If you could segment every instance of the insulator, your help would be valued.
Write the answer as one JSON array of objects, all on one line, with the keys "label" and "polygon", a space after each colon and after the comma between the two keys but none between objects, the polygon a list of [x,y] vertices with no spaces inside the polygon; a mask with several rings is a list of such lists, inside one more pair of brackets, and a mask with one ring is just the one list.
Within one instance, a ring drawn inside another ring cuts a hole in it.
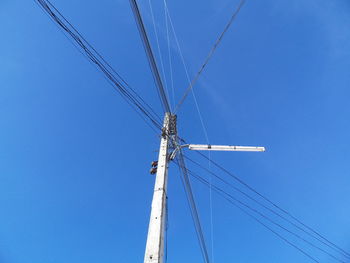
[{"label": "insulator", "polygon": [[177,121],[177,115],[170,115],[169,118],[169,134],[172,135],[176,135],[177,131],[176,127]]}]

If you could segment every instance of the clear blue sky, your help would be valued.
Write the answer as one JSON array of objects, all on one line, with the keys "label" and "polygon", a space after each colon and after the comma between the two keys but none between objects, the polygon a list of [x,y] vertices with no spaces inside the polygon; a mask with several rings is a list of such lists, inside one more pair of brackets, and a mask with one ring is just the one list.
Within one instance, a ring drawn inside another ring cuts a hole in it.
[{"label": "clear blue sky", "polygon": [[[0,46],[0,263],[142,262],[146,237],[154,179],[148,172],[151,161],[157,158],[158,137],[107,83],[103,77],[74,47],[33,1],[1,0],[0,5],[1,42]],[[350,2],[346,0],[323,1],[315,0],[248,1],[206,69],[195,91],[211,144],[258,145],[267,147],[266,153],[212,153],[211,157],[280,205],[345,249],[350,250],[350,135],[350,28]],[[137,91],[161,114],[161,107],[128,1],[114,0],[86,1],[79,0],[61,1],[51,0]],[[225,201],[213,194],[214,262],[234,262],[299,263],[311,261]],[[237,0],[169,1],[169,7],[191,76],[196,72],[237,4]],[[177,169],[171,164],[169,175],[169,207],[168,262],[201,262],[200,253]],[[178,124],[181,136],[192,143],[206,143],[205,137],[191,96],[179,111]],[[209,190],[193,180],[194,190],[208,246],[211,252]],[[175,101],[180,98],[186,88],[186,79],[172,38],[171,53],[174,60]],[[167,55],[166,37],[161,1],[153,1],[162,52]],[[139,2],[154,47],[156,47],[148,1]],[[335,262],[323,254],[306,249],[322,262]],[[197,158],[207,168],[209,163]]]}]

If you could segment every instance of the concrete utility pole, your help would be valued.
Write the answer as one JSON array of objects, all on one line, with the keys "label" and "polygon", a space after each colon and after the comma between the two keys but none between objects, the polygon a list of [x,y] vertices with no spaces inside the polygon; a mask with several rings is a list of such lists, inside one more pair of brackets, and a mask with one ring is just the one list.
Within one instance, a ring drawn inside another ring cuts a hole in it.
[{"label": "concrete utility pole", "polygon": [[166,216],[167,188],[168,163],[169,159],[168,157],[169,139],[171,119],[171,115],[168,113],[166,113],[164,120],[158,160],[156,177],[153,197],[151,213],[144,260],[144,263],[163,263],[164,249],[164,232]]},{"label": "concrete utility pole", "polygon": [[[164,238],[166,215],[167,189],[168,162],[173,159],[180,148],[187,148],[191,150],[227,151],[261,152],[265,151],[265,147],[238,146],[220,145],[207,145],[189,144],[178,146],[173,145],[177,135],[176,126],[176,115],[172,115],[171,113],[166,113],[165,116],[162,131],[162,135],[159,153],[158,162],[153,162],[151,171],[152,175],[156,170],[156,175],[153,198],[146,247],[144,261],[144,263],[163,263],[164,249]],[[169,147],[173,150],[171,154],[169,152]]]}]

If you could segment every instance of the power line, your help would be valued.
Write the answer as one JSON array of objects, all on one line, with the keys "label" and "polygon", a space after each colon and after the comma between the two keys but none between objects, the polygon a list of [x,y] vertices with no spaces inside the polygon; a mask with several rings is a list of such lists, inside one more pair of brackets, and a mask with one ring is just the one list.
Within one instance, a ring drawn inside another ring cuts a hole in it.
[{"label": "power line", "polygon": [[76,46],[89,60],[93,64],[101,71],[112,86],[126,101],[130,105],[137,111],[148,124],[152,124],[151,127],[155,126],[158,130],[161,129],[160,118],[151,107],[151,106],[144,101],[137,93],[116,71],[103,57],[79,32],[63,15],[49,0],[35,0],[39,5],[66,35]]},{"label": "power line", "polygon": [[199,218],[198,213],[194,199],[190,182],[188,175],[188,170],[185,165],[184,157],[183,156],[182,149],[179,149],[179,151],[176,157],[176,163],[178,164],[180,171],[181,175],[181,180],[184,187],[188,203],[190,208],[191,214],[195,227],[197,236],[200,246],[203,258],[206,263],[210,263],[209,258],[207,250],[203,233]]},{"label": "power line", "polygon": [[169,63],[170,81],[170,85],[172,93],[172,97],[173,107],[175,107],[175,93],[174,86],[173,73],[172,58],[170,50],[170,42],[169,29],[167,7],[166,2],[167,1],[163,0],[164,4],[164,10],[165,24],[167,40],[168,57]]},{"label": "power line", "polygon": [[147,55],[150,67],[153,74],[154,80],[158,89],[162,104],[164,112],[171,112],[170,107],[164,88],[162,80],[159,73],[156,61],[154,57],[153,53],[147,34],[138,5],[136,1],[137,0],[129,0],[137,25],[142,41],[145,51]]},{"label": "power line", "polygon": [[[239,201],[231,195],[226,192],[218,187],[214,185],[212,185],[213,190],[222,197],[228,201],[236,207],[262,225],[270,231],[276,235],[285,242],[292,246],[298,250],[306,256],[315,262],[319,263],[319,261],[314,257],[308,253],[303,249],[296,245],[285,237],[261,221],[260,219],[249,212],[245,209],[247,208],[253,212],[254,213],[256,213],[255,209],[252,208],[248,205],[244,204],[244,203]],[[209,187],[209,182],[202,177],[189,170],[188,171],[189,175],[190,175],[206,186]],[[263,216],[262,217],[266,219],[267,217]],[[269,220],[270,222],[274,220]]]},{"label": "power line", "polygon": [[220,43],[225,34],[230,27],[233,22],[240,11],[245,2],[245,0],[241,0],[237,8],[232,15],[228,23],[210,51],[204,62],[195,76],[185,92],[183,96],[176,107],[174,111],[176,113],[185,100],[191,90],[206,66]]},{"label": "power line", "polygon": [[290,230],[273,220],[272,219],[256,209],[239,200],[230,194],[215,186],[213,187],[222,192],[227,196],[236,202],[252,211],[276,226],[290,234],[297,238],[316,249],[326,254],[331,257],[337,261],[342,263],[346,263],[347,262],[343,261],[335,256],[335,255],[330,253],[324,249],[318,246],[304,238],[300,235]]},{"label": "power line", "polygon": [[280,218],[284,220],[304,233],[320,242],[334,251],[341,254],[342,256],[347,257],[347,255],[336,249],[323,240],[307,231],[303,228],[298,225],[294,222],[283,215],[277,212],[264,204],[251,196],[237,187],[228,182],[222,178],[217,174],[209,170],[199,163],[190,158],[186,156],[185,157],[185,158],[202,169],[233,189],[237,192],[243,195],[254,202]]},{"label": "power line", "polygon": [[[274,207],[276,208],[283,213],[291,218],[311,232],[317,236],[334,248],[344,255],[345,257],[349,258],[350,254],[346,251],[322,235],[311,227],[307,225],[293,215],[289,212],[281,207],[271,200],[262,194],[252,187],[250,186],[237,176],[232,173],[219,164],[213,160],[211,159],[211,163],[219,169],[228,175],[236,181],[245,187],[259,196]],[[200,156],[209,161],[208,157],[201,153],[197,151],[196,151]]]},{"label": "power line", "polygon": [[[149,8],[150,6],[151,19],[153,24],[153,28],[156,40],[158,54],[161,68],[165,89],[168,100],[169,98],[169,94],[167,80],[164,67],[163,58],[161,51],[159,39],[156,25],[155,18],[152,5],[151,0],[148,0]],[[169,102],[170,107],[171,109],[171,105]]]}]

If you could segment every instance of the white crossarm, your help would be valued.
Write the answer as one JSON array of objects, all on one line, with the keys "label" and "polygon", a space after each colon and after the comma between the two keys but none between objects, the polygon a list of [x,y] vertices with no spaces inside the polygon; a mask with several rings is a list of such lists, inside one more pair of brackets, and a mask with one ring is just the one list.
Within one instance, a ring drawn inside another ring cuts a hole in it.
[{"label": "white crossarm", "polygon": [[239,146],[219,145],[205,145],[193,144],[192,144],[185,145],[191,150],[202,150],[221,151],[237,151],[256,152],[264,152],[266,148],[262,147],[244,146]]}]

